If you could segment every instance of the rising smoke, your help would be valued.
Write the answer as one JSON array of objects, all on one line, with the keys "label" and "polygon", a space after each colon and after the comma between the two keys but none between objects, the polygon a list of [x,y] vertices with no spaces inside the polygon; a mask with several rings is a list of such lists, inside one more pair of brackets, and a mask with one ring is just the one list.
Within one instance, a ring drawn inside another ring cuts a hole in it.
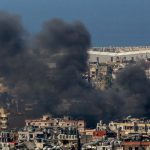
[{"label": "rising smoke", "polygon": [[[149,86],[150,88],[150,81],[147,77],[145,73],[145,69],[146,70],[148,66],[144,63],[139,62],[138,64],[131,65],[129,66],[125,69],[120,72],[112,88],[108,91],[107,91],[110,103],[114,106],[111,107],[114,109],[114,115],[120,117],[130,115],[144,117],[145,115],[145,117],[149,115],[150,111],[149,112],[150,107],[149,103],[150,99]],[[113,94],[113,98],[112,96]]]},{"label": "rising smoke", "polygon": [[[87,82],[83,80],[81,75],[87,70],[87,64],[88,56],[87,51],[91,44],[90,34],[81,22],[67,23],[58,18],[44,23],[42,29],[32,40],[28,36],[27,32],[24,29],[18,16],[12,15],[2,12],[0,12],[0,76],[3,77],[9,89],[9,94],[21,104],[21,109],[24,109],[26,103],[36,103],[32,112],[29,114],[34,116],[33,117],[41,115],[48,112],[57,115],[71,115],[75,117],[82,117],[87,118],[92,121],[99,119],[103,119],[107,120],[117,118],[128,115],[138,115],[140,116],[149,115],[149,101],[150,97],[149,90],[150,84],[149,79],[147,79],[142,65],[133,65],[124,70],[119,74],[117,79],[114,83],[112,88],[103,92],[93,89]],[[32,47],[29,43],[29,38],[32,42]]]},{"label": "rising smoke", "polygon": [[[13,96],[15,101],[24,101],[28,103],[29,102],[38,99],[39,97],[44,99],[44,92],[46,92],[46,90],[42,90],[43,88],[47,88],[43,84],[48,81],[45,80],[49,77],[45,76],[47,75],[48,67],[44,64],[37,60],[32,53],[29,48],[27,42],[28,40],[27,33],[24,29],[18,16],[12,15],[2,12],[0,14],[0,76],[4,78],[6,84],[9,88],[9,94]],[[39,92],[42,91],[42,94]]]},{"label": "rising smoke", "polygon": [[[49,78],[50,76],[50,84],[52,91],[53,95],[56,100],[47,101],[53,103],[55,102],[54,107],[51,107],[55,114],[66,114],[74,116],[82,116],[96,115],[102,112],[94,106],[97,105],[94,101],[99,99],[100,95],[96,93],[94,89],[86,82],[83,80],[81,75],[87,70],[87,61],[88,57],[87,50],[90,46],[90,35],[82,23],[78,22],[72,23],[67,23],[59,19],[55,19],[44,23],[42,31],[38,34],[37,34],[35,42],[37,46],[36,50],[41,57],[42,54],[44,58],[48,59],[50,64],[55,64],[56,68],[54,69],[50,69]],[[49,104],[47,108],[49,110]],[[90,111],[88,110],[90,106]],[[101,101],[98,102],[101,103]]]}]

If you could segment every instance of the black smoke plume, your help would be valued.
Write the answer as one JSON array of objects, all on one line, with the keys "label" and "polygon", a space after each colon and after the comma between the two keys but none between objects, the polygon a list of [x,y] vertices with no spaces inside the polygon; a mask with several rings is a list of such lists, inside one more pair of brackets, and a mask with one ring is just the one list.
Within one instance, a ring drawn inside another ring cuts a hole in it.
[{"label": "black smoke plume", "polygon": [[[28,38],[27,33],[24,29],[21,23],[20,17],[19,16],[11,15],[7,13],[1,12],[0,15],[0,77],[4,79],[5,83],[8,87],[9,88],[8,93],[8,94],[12,96],[7,96],[5,106],[7,102],[8,103],[12,105],[10,108],[13,108],[12,113],[14,113],[16,110],[20,112],[20,111],[24,112],[25,110],[26,104],[31,103],[31,104],[40,102],[42,107],[43,102],[41,104],[42,99],[48,98],[48,89],[47,85],[48,75],[47,77],[48,72],[48,68],[45,64],[40,62],[33,54],[28,45]],[[37,106],[36,110],[37,109],[42,108]],[[9,100],[8,97],[12,97]]]},{"label": "black smoke plume", "polygon": [[[11,104],[14,108],[18,107],[18,111],[25,112],[26,104],[32,105],[33,109],[27,117],[32,116],[33,118],[41,116],[44,113],[51,113],[55,115],[71,115],[75,117],[84,117],[92,122],[101,119],[108,120],[122,117],[127,115],[142,116],[148,116],[150,112],[149,100],[150,96],[149,92],[150,82],[145,73],[145,65],[133,65],[120,72],[111,89],[102,92],[94,89],[88,83],[82,79],[82,75],[87,69],[88,56],[87,51],[91,44],[90,34],[81,22],[67,23],[59,19],[55,19],[44,23],[41,31],[31,40],[21,24],[20,17],[6,13],[0,11],[0,75],[4,80],[9,89],[8,94],[11,96],[2,96],[6,98],[6,102]],[[33,43],[32,47],[29,43]]]},{"label": "black smoke plume", "polygon": [[[87,64],[88,56],[87,51],[90,46],[90,41],[91,41],[89,33],[81,22],[67,23],[59,19],[55,19],[44,23],[42,31],[37,35],[35,42],[37,47],[36,51],[38,55],[43,56],[47,60],[49,60],[49,64],[55,64],[55,68],[51,69],[49,73],[51,89],[51,92],[54,96],[56,100],[47,101],[50,102],[55,103],[54,107],[49,108],[52,110],[55,109],[54,112],[57,114],[66,114],[76,116],[82,116],[94,114],[98,114],[102,110],[95,110],[95,100],[99,97],[89,84],[82,79],[82,75],[87,69]],[[88,110],[90,106],[90,111]]]},{"label": "black smoke plume", "polygon": [[[131,65],[124,69],[118,74],[117,78],[114,82],[112,88],[105,92],[104,95],[109,107],[107,108],[111,111],[107,114],[113,114],[107,117],[110,119],[121,118],[130,115],[136,117],[146,117],[149,115],[150,111],[150,95],[149,91],[150,85],[150,81],[148,77],[146,75],[145,70],[149,69],[149,62],[145,63],[138,62],[137,64]],[[111,116],[115,115],[114,116],[114,117]]]},{"label": "black smoke plume", "polygon": [[[86,82],[81,79],[81,74],[85,72],[87,67],[87,58],[88,60],[87,50],[90,45],[90,36],[88,32],[82,23],[78,22],[72,23],[67,23],[61,20],[57,19],[50,21],[45,23],[41,32],[36,36],[32,50],[27,43],[28,39],[27,34],[22,25],[19,17],[14,15],[7,14],[2,12],[0,15],[0,55],[1,59],[0,72],[0,76],[3,77],[6,82],[6,84],[9,88],[9,93],[12,97],[11,104],[14,104],[14,107],[18,107],[18,111],[25,111],[26,104],[32,104],[34,109],[30,114],[34,117],[48,112],[59,115],[63,113],[64,115],[67,114],[77,116],[81,113],[81,116],[95,114],[97,114],[93,111],[89,112],[89,105],[93,105],[92,104],[91,98],[93,98],[92,88]],[[92,106],[90,110],[94,110],[94,106]]]}]

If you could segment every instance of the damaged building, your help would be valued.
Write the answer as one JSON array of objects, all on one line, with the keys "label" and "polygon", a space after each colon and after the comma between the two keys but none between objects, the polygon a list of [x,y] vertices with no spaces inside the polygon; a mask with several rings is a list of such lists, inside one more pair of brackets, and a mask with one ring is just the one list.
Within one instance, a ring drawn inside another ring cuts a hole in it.
[{"label": "damaged building", "polygon": [[86,79],[95,87],[102,90],[107,89],[112,86],[112,80],[115,79],[120,70],[121,70],[130,65],[130,64],[134,64],[139,61],[144,60],[147,67],[146,66],[145,72],[148,78],[150,78],[150,65],[149,61],[150,57],[150,47],[92,47],[94,48],[90,48],[88,52],[89,56],[88,65],[88,69],[89,69],[86,74]]}]

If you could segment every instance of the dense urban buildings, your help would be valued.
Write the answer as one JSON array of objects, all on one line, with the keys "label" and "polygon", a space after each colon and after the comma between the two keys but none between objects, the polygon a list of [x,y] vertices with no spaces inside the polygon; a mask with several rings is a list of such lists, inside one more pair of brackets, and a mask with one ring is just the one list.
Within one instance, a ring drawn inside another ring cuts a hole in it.
[{"label": "dense urban buildings", "polygon": [[[24,149],[29,150],[56,150],[54,149],[61,150],[102,150],[150,150],[150,121],[145,118],[133,118],[129,116],[121,120],[116,121],[112,121],[107,124],[100,120],[95,127],[96,128],[91,129],[87,128],[84,120],[75,120],[70,118],[66,116],[63,118],[57,118],[50,115],[43,115],[42,119],[26,120],[24,128],[9,130],[1,130],[0,135],[0,148],[2,149],[13,150],[17,149],[24,150]],[[82,131],[81,127],[82,125]]]},{"label": "dense urban buildings", "polygon": [[[129,116],[123,119],[123,120],[111,121],[107,124],[100,121],[96,124],[94,128],[87,128],[85,120],[81,120],[73,119],[67,116],[63,117],[54,117],[49,114],[43,115],[42,118],[34,119],[29,119],[25,120],[25,126],[22,128],[10,130],[8,129],[9,119],[8,112],[3,107],[0,110],[0,144],[1,148],[14,149],[39,149],[52,150],[56,149],[73,150],[79,149],[86,150],[150,150],[150,120],[145,118],[133,118]],[[87,73],[83,74],[83,78],[95,88],[101,90],[105,90],[111,87],[118,73],[123,69],[131,65],[135,65],[138,61],[142,60],[148,66],[145,70],[146,75],[149,79],[150,76],[149,61],[150,56],[149,51],[150,47],[135,47],[115,48],[108,47],[110,48],[91,48],[89,51],[89,57]],[[9,90],[5,85],[3,80],[1,80],[0,89],[1,95],[7,93]],[[18,116],[18,103],[16,103],[15,97],[4,107],[9,109],[13,103],[14,104]],[[31,102],[31,104],[25,104],[25,109],[22,114],[28,111],[32,111],[33,106]]]}]

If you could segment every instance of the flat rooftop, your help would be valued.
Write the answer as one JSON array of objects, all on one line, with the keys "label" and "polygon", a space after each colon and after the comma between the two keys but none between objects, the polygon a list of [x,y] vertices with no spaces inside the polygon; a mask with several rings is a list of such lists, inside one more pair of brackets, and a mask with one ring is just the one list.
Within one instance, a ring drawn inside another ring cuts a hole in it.
[{"label": "flat rooftop", "polygon": [[149,50],[150,52],[150,46],[135,46],[133,47],[93,47],[89,49],[89,51],[102,52],[119,53],[126,52],[143,51],[148,51]]}]

